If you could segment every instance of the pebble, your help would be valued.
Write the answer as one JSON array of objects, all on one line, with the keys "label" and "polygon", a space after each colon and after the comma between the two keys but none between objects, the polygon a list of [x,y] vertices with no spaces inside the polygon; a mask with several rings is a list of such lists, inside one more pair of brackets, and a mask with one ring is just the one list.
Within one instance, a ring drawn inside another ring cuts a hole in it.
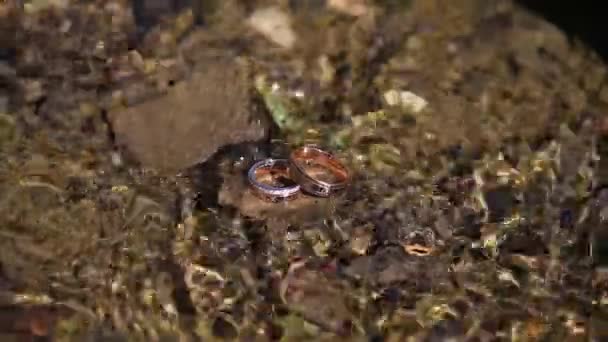
[{"label": "pebble", "polygon": [[266,8],[258,9],[248,18],[248,24],[255,30],[264,35],[267,39],[284,48],[289,49],[295,44],[296,39],[296,35],[291,26],[291,20],[289,16],[277,7],[268,7]]},{"label": "pebble", "polygon": [[412,111],[414,113],[418,113],[422,111],[429,103],[423,98],[409,91],[398,91],[393,89],[384,93],[384,99],[389,106],[400,106],[405,109]]},{"label": "pebble", "polygon": [[327,3],[328,7],[340,12],[351,16],[358,17],[364,15],[370,11],[370,9],[365,0],[329,0]]},{"label": "pebble", "polygon": [[33,103],[39,100],[45,96],[45,91],[42,83],[40,80],[32,79],[25,79],[21,81],[21,86],[23,90],[24,96],[24,101],[29,104]]}]

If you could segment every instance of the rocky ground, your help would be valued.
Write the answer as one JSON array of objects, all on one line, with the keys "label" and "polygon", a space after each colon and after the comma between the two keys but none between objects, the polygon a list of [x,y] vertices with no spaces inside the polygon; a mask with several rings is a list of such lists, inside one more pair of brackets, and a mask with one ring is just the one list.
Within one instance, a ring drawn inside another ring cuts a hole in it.
[{"label": "rocky ground", "polygon": [[[604,156],[608,137],[608,81],[606,65],[581,43],[508,1],[459,0],[363,1],[205,1],[193,10],[184,8],[141,33],[128,1],[35,0],[1,3],[0,103],[0,340],[19,341],[37,336],[60,341],[333,340],[356,341],[503,341],[597,341],[608,334],[608,270],[602,262],[608,205]],[[317,143],[336,153],[352,171],[352,185],[337,197],[324,200],[305,196],[286,205],[264,203],[249,192],[243,174],[255,159],[286,155],[290,149],[309,142]]]}]

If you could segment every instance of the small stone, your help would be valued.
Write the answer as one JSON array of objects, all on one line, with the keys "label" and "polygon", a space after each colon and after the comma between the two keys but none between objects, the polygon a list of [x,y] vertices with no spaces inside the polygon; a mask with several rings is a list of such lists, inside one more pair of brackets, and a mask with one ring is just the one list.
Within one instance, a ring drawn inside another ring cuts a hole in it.
[{"label": "small stone", "polygon": [[140,53],[136,50],[133,50],[128,53],[127,57],[131,65],[139,71],[139,72],[144,73],[146,70],[146,62]]},{"label": "small stone", "polygon": [[386,102],[389,106],[395,106],[399,104],[400,104],[400,99],[399,92],[396,90],[392,89],[384,93],[384,98]]},{"label": "small stone", "polygon": [[277,7],[266,7],[268,8],[258,9],[252,14],[248,20],[248,24],[254,29],[276,44],[284,48],[289,49],[295,44],[296,36],[291,26],[291,20],[289,16]]},{"label": "small stone", "polygon": [[70,0],[34,0],[24,4],[24,11],[29,14],[46,9],[50,7],[54,7],[58,9],[64,9],[68,7]]},{"label": "small stone", "polygon": [[0,148],[6,142],[10,141],[14,138],[15,128],[15,121],[13,117],[6,114],[0,113]]},{"label": "small stone", "polygon": [[369,7],[365,0],[329,0],[327,4],[330,8],[345,14],[356,17],[362,16],[370,11]]},{"label": "small stone", "polygon": [[310,323],[339,335],[344,335],[348,333],[352,324],[352,314],[347,304],[349,300],[349,294],[353,290],[348,285],[340,281],[334,272],[318,270],[308,266],[305,262],[295,262],[290,265],[288,272],[281,283],[281,298],[291,311],[298,313]]},{"label": "small stone", "polygon": [[28,104],[34,103],[44,97],[46,93],[41,80],[33,79],[25,79],[20,81],[24,96],[24,101]]},{"label": "small stone", "polygon": [[373,236],[372,234],[371,227],[357,227],[354,231],[351,239],[349,243],[349,246],[352,252],[359,255],[364,255],[367,253],[368,249],[371,244]]},{"label": "small stone", "polygon": [[412,36],[407,39],[406,44],[407,49],[411,51],[415,51],[419,50],[423,47],[423,43],[421,39],[419,37],[415,36]]},{"label": "small stone", "polygon": [[399,106],[414,113],[418,113],[422,111],[429,103],[423,98],[409,91],[400,91],[392,89],[384,93],[383,97],[386,103],[390,106]]},{"label": "small stone", "polygon": [[27,162],[26,161],[22,167],[25,174],[34,176],[47,175],[50,169],[49,161],[43,155],[39,154],[33,154]]},{"label": "small stone", "polygon": [[403,106],[410,109],[415,113],[417,113],[421,111],[427,106],[428,102],[421,97],[409,91],[405,91],[400,93],[402,107]]}]

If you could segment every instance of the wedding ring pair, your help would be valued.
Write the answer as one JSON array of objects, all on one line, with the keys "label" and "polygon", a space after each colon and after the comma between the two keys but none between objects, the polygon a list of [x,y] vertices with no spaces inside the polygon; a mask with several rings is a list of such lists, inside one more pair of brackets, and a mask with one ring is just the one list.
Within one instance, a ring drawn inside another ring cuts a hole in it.
[{"label": "wedding ring pair", "polygon": [[345,166],[331,154],[315,146],[307,145],[293,151],[288,159],[266,159],[255,163],[248,171],[248,181],[255,194],[266,201],[274,202],[287,201],[296,198],[301,191],[311,195],[321,197],[328,197],[345,188],[349,181],[349,173]]}]

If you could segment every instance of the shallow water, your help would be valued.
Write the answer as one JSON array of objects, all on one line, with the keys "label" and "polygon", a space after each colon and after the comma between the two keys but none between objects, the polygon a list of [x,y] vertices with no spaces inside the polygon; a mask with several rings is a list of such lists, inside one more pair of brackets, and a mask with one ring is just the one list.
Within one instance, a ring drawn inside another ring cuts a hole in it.
[{"label": "shallow water", "polygon": [[[15,339],[40,334],[59,340],[324,340],[442,340],[447,338],[517,340],[583,340],[598,334],[605,319],[606,282],[600,269],[594,272],[589,243],[605,224],[606,201],[602,163],[608,102],[605,65],[589,50],[568,40],[559,30],[507,1],[461,0],[446,5],[438,1],[380,2],[360,17],[321,7],[284,7],[298,40],[291,49],[281,49],[244,23],[253,10],[275,3],[226,1],[206,14],[205,26],[193,26],[193,15],[187,11],[151,30],[135,50],[128,50],[135,29],[128,6],[116,0],[101,6],[79,3],[60,9],[29,7],[18,25],[21,58],[0,76],[19,85],[0,111],[0,336]],[[316,143],[333,152],[351,170],[351,186],[329,200],[305,195],[288,203],[267,203],[252,195],[244,176],[251,163],[264,157],[286,158],[291,150],[305,143]],[[425,101],[424,109],[386,97],[407,90]],[[593,253],[600,256],[602,247],[596,243]]]}]

